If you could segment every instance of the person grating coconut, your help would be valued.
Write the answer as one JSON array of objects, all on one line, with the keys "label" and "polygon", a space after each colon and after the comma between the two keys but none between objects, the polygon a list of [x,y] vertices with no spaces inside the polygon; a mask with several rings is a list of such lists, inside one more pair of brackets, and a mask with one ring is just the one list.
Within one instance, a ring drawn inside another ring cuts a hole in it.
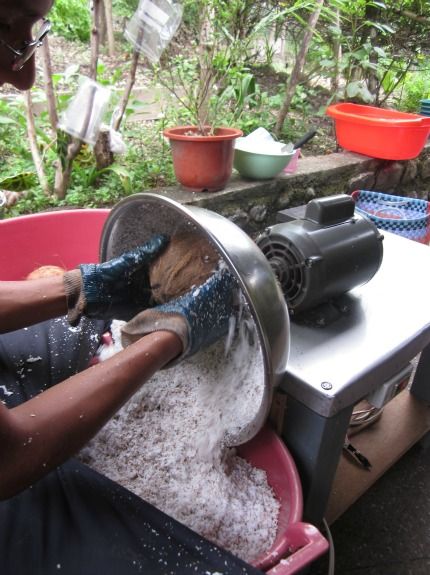
[{"label": "person grating coconut", "polygon": [[[72,458],[156,371],[204,348],[227,332],[232,306],[234,281],[229,271],[218,269],[201,287],[153,308],[148,277],[150,264],[166,249],[170,239],[157,235],[147,243],[105,263],[80,265],[76,270],[28,281],[0,282],[0,574],[5,575],[42,575],[147,574],[253,574],[261,572],[212,544],[112,481]],[[9,83],[21,90],[29,90],[35,79],[35,53],[50,30],[50,23],[44,19],[52,5],[52,0],[0,0],[0,84]],[[112,317],[128,321],[129,346],[113,357],[87,368]]]}]

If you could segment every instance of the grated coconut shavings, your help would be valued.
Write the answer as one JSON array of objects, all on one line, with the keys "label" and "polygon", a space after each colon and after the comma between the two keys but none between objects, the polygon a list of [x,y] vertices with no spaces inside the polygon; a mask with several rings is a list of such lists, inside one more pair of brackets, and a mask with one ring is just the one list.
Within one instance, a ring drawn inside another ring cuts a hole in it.
[{"label": "grated coconut shavings", "polygon": [[[214,543],[228,550],[246,561],[251,562],[269,550],[276,536],[279,504],[267,482],[265,471],[255,468],[236,455],[236,449],[225,446],[224,439],[249,421],[260,405],[264,383],[264,370],[261,352],[255,336],[254,343],[242,334],[226,354],[224,342],[219,342],[206,350],[172,368],[160,371],[135,394],[116,416],[106,425],[80,454],[83,461]],[[121,349],[119,331],[123,322],[114,321],[112,329],[115,345],[101,349],[100,360],[105,359]]]}]

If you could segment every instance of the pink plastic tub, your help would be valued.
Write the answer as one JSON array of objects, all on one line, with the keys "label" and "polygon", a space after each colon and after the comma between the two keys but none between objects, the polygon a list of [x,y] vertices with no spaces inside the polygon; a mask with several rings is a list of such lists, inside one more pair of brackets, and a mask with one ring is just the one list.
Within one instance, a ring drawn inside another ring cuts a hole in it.
[{"label": "pink plastic tub", "polygon": [[[103,226],[110,210],[98,209],[87,209],[50,212],[8,219],[0,221],[0,280],[23,280],[31,271],[43,265],[56,265],[69,270],[80,263],[89,263],[99,261],[99,243]],[[251,464],[266,471],[268,481],[280,503],[277,536],[271,548],[253,564],[270,575],[294,575],[328,550],[328,542],[314,526],[301,522],[303,509],[301,484],[293,459],[281,439],[270,428],[265,427],[249,442],[238,448],[238,453]]]},{"label": "pink plastic tub", "polygon": [[266,470],[268,482],[280,503],[280,510],[278,520],[278,532],[272,547],[261,557],[253,564],[270,575],[292,575],[307,566],[327,551],[329,544],[316,527],[301,521],[303,507],[301,483],[295,464],[290,453],[278,435],[266,426],[249,442],[238,448],[238,454],[254,466]]},{"label": "pink plastic tub", "polygon": [[55,265],[67,269],[71,269],[82,263],[93,263],[99,261],[99,244],[102,228],[110,210],[106,209],[83,209],[48,212],[8,219],[0,220],[0,280],[23,280],[32,270],[45,265]]}]

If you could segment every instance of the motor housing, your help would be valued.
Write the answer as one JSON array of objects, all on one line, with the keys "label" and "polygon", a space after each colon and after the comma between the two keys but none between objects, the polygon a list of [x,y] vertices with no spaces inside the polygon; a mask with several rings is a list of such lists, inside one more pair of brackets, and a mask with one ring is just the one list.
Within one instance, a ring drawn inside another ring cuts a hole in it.
[{"label": "motor housing", "polygon": [[355,212],[355,202],[350,196],[344,194],[311,200],[306,206],[303,217],[294,216],[294,210],[279,212],[279,219],[287,220],[266,229],[255,241],[269,262],[279,282],[287,302],[290,313],[297,313],[314,307],[369,281],[379,269],[383,256],[383,236],[372,222],[363,216]]}]

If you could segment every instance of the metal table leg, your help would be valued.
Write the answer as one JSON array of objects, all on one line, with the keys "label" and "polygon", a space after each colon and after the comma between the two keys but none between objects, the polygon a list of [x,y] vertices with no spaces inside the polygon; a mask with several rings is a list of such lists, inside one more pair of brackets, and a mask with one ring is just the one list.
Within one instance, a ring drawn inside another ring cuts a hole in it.
[{"label": "metal table leg", "polygon": [[293,398],[287,396],[287,407],[283,425],[282,437],[295,460],[302,482],[304,501],[304,520],[317,525],[321,522],[325,513],[334,477],[342,450],[352,412],[353,406],[345,408],[333,417],[327,418],[321,416]]},{"label": "metal table leg", "polygon": [[420,357],[410,390],[413,395],[418,399],[430,405],[430,345],[427,345],[422,351]]}]

